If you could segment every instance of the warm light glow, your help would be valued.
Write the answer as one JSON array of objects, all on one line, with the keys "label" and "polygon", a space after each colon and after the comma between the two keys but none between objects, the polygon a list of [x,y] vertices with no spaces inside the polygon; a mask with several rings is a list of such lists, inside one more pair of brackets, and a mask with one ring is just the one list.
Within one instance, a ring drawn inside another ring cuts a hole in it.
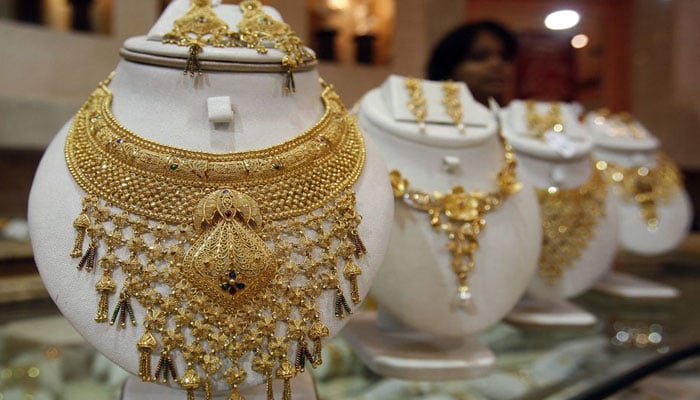
[{"label": "warm light glow", "polygon": [[573,48],[580,49],[584,47],[588,44],[589,40],[589,38],[584,34],[576,34],[571,40],[571,45]]},{"label": "warm light glow", "polygon": [[549,14],[545,19],[544,23],[547,28],[551,30],[559,30],[568,29],[577,25],[580,19],[580,15],[576,11],[570,10],[559,10]]},{"label": "warm light glow", "polygon": [[327,0],[327,7],[333,10],[342,10],[348,7],[348,0]]}]

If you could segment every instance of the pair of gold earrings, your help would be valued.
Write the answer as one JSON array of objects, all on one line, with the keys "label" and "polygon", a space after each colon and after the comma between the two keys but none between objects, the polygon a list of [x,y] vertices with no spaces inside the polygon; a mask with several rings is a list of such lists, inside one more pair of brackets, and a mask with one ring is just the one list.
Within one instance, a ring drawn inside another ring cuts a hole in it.
[{"label": "pair of gold earrings", "polygon": [[[427,102],[424,95],[422,80],[415,78],[405,78],[405,87],[408,92],[408,98],[407,106],[418,122],[419,128],[422,133],[425,133],[427,112]],[[443,97],[442,103],[445,108],[445,111],[450,117],[461,133],[464,133],[463,112],[463,107],[459,97],[459,87],[452,81],[441,81]]]},{"label": "pair of gold earrings", "polygon": [[219,18],[213,10],[211,0],[192,0],[190,8],[185,15],[176,20],[171,31],[164,35],[162,43],[189,47],[189,53],[184,72],[191,76],[202,75],[202,71],[199,56],[205,46],[222,47],[235,47],[255,49],[259,54],[264,54],[268,51],[263,43],[272,42],[275,48],[284,53],[281,63],[286,71],[287,77],[285,88],[287,92],[296,92],[293,76],[293,70],[307,61],[316,59],[314,55],[305,48],[301,40],[288,24],[274,19],[263,10],[261,1],[255,0],[244,0],[239,4],[242,14],[242,18],[237,27],[239,31],[230,31],[226,22]]}]

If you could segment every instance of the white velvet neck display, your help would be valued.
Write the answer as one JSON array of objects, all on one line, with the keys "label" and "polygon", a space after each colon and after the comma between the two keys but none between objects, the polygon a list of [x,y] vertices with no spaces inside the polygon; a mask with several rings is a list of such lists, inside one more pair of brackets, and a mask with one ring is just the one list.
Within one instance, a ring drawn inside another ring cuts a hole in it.
[{"label": "white velvet neck display", "polygon": [[[500,320],[515,304],[526,288],[535,270],[540,246],[540,224],[536,199],[532,187],[522,175],[517,176],[524,186],[520,192],[510,197],[497,209],[485,214],[486,226],[478,237],[479,247],[475,254],[475,267],[469,275],[469,284],[476,310],[473,314],[452,307],[457,291],[457,278],[451,267],[451,255],[446,246],[448,242],[447,234],[431,227],[429,215],[397,202],[393,230],[386,258],[372,289],[372,296],[386,312],[412,329],[438,337],[467,335],[482,331]],[[495,120],[480,128],[468,127],[463,135],[454,125],[428,125],[425,133],[420,133],[416,123],[395,121],[386,100],[398,97],[387,96],[384,87],[368,92],[361,101],[359,112],[360,127],[378,144],[391,169],[398,169],[410,183],[410,187],[428,192],[437,191],[446,192],[460,184],[468,191],[493,191],[497,189],[496,175],[504,164],[502,147],[497,137]],[[464,115],[484,120],[490,117],[488,109],[473,102],[464,104]],[[451,174],[442,169],[446,156],[453,160]],[[429,103],[427,107],[442,105]]]},{"label": "white velvet neck display", "polygon": [[[576,135],[574,153],[568,158],[559,153],[547,142],[530,137],[527,133],[523,101],[516,101],[501,111],[503,135],[509,139],[516,152],[519,163],[525,176],[538,188],[558,187],[562,189],[571,189],[583,185],[590,179],[593,167],[591,158],[592,142],[585,133],[583,126],[579,123],[569,105],[562,105],[562,114],[566,135],[572,132]],[[604,217],[600,218],[595,228],[594,235],[579,258],[572,261],[571,265],[565,269],[562,277],[552,284],[538,274],[533,278],[527,293],[533,297],[553,300],[572,297],[586,291],[611,268],[617,248],[617,211],[614,205],[614,195],[608,191]]]},{"label": "white velvet neck display", "polygon": [[[318,73],[315,69],[295,73],[297,92],[286,95],[283,90],[284,76],[280,73],[229,73],[208,71],[196,79],[184,76],[180,70],[121,61],[109,87],[114,95],[112,111],[115,117],[122,125],[147,139],[169,146],[214,153],[235,152],[266,148],[293,138],[316,123],[324,112]],[[70,121],[58,133],[49,146],[36,173],[29,201],[29,223],[36,262],[43,280],[53,300],[72,325],[99,351],[129,372],[138,374],[139,355],[135,345],[144,330],[142,326],[119,329],[108,324],[96,324],[94,318],[98,297],[94,287],[96,277],[75,269],[76,261],[69,254],[76,234],[71,222],[79,213],[84,193],[71,177],[64,159],[64,146]],[[365,296],[382,261],[388,241],[393,217],[393,201],[385,164],[374,144],[368,139],[366,143],[366,162],[361,175],[355,185],[357,210],[364,218],[358,230],[369,252],[359,261],[364,271],[358,278],[361,297]],[[229,95],[234,113],[233,122],[226,124],[214,124],[208,120],[207,99]],[[321,320],[329,327],[331,339],[348,321],[335,319],[333,293],[326,293],[320,299]],[[262,383],[264,378],[247,367],[248,378],[242,388]],[[142,321],[145,311],[137,302],[132,302],[137,321]],[[223,382],[213,382],[217,390],[225,390],[229,386]],[[178,371],[185,371],[181,360],[177,360]]]},{"label": "white velvet neck display", "polygon": [[[668,202],[658,201],[656,207],[658,225],[651,229],[641,215],[640,206],[635,202],[625,200],[617,187],[610,188],[615,194],[612,200],[617,209],[619,224],[619,244],[625,250],[644,255],[655,255],[664,253],[672,250],[679,246],[689,233],[692,221],[692,205],[689,195],[682,185]],[[613,163],[625,167],[641,167],[654,168],[657,164],[657,146],[651,146],[645,149],[639,149],[640,145],[635,143],[631,148],[625,148],[623,143],[618,143],[614,146],[609,146],[610,137],[604,145],[596,145],[593,150],[593,155],[595,159]]]}]

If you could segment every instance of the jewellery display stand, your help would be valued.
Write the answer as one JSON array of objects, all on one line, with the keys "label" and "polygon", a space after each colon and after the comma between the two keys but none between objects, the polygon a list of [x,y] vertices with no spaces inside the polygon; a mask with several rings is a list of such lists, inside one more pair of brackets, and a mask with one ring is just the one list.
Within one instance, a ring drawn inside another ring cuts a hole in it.
[{"label": "jewellery display stand", "polygon": [[[565,299],[581,294],[593,286],[610,268],[617,249],[617,220],[615,207],[611,207],[612,194],[608,191],[603,208],[604,213],[594,225],[589,242],[576,250],[580,254],[567,265],[559,266],[561,275],[557,278],[550,279],[543,275],[542,265],[530,284],[526,296],[508,315],[506,320],[513,323],[536,326],[589,326],[595,322],[595,317]],[[516,152],[524,174],[539,190],[565,190],[582,187],[592,180],[594,171],[590,155],[592,144],[570,105],[560,104],[560,133],[548,132],[541,138],[533,137],[527,121],[526,102],[515,100],[507,108],[502,110],[502,127],[504,135],[511,143]],[[551,104],[538,102],[534,104],[534,111],[544,114]],[[568,229],[568,227],[559,227],[555,229]]]},{"label": "jewellery display stand", "polygon": [[[243,152],[275,145],[293,138],[318,121],[324,111],[318,72],[313,66],[295,69],[296,93],[288,94],[283,91],[284,73],[271,67],[279,64],[283,54],[271,48],[266,56],[249,49],[203,49],[201,60],[216,62],[218,71],[205,70],[204,75],[193,78],[183,75],[182,69],[157,66],[147,62],[149,58],[177,60],[181,67],[187,54],[187,48],[162,44],[152,30],[148,37],[129,38],[122,53],[140,54],[138,63],[121,60],[108,88],[113,92],[112,113],[121,124],[144,138],[167,146],[210,153]],[[94,276],[89,274],[91,282],[86,282],[86,275],[74,267],[78,261],[69,255],[75,239],[73,220],[80,210],[83,191],[72,178],[63,153],[70,122],[58,132],[49,146],[36,173],[29,201],[29,224],[37,266],[51,297],[63,314],[86,340],[115,363],[136,376],[139,372],[139,355],[135,345],[145,330],[141,324],[123,329],[94,322],[96,297]],[[357,212],[364,217],[358,231],[366,245],[367,253],[361,261],[363,272],[357,279],[360,297],[364,298],[382,261],[389,237],[393,212],[393,201],[385,165],[375,145],[368,138],[365,142],[366,156],[362,172],[354,186]],[[185,391],[158,385],[145,389],[131,382],[125,389],[122,399],[164,398],[175,392],[185,399]],[[330,331],[324,341],[334,337],[347,321],[334,318],[334,296],[324,292],[319,299],[320,318]],[[252,371],[248,361],[243,366],[249,378],[238,387],[247,399],[265,399],[264,377]],[[213,123],[206,106],[209,98],[229,96],[232,109],[230,123]],[[214,8],[224,17],[241,18],[237,7],[222,5]],[[166,11],[155,27],[173,26],[173,12]],[[309,384],[306,378],[297,376],[291,385],[301,387],[306,395]],[[137,320],[142,321],[146,310],[136,302],[131,303]],[[212,381],[216,399],[228,386],[222,381]],[[187,10],[186,1],[175,1],[171,6]],[[183,360],[175,360],[177,371],[185,371]],[[233,28],[238,22],[234,19],[226,21]],[[124,277],[115,275],[114,280],[120,284]],[[307,398],[316,398],[309,389]],[[240,74],[243,63],[246,72]]]},{"label": "jewellery display stand", "polygon": [[[692,206],[688,195],[680,181],[676,193],[666,201],[656,201],[654,205],[657,223],[651,225],[643,218],[640,206],[633,201],[626,201],[619,185],[611,185],[616,195],[613,200],[618,210],[619,228],[619,244],[624,250],[641,255],[655,255],[664,253],[674,249],[683,241],[689,232],[692,219]],[[650,171],[657,167],[660,143],[645,127],[629,115],[615,116],[593,112],[586,116],[585,122],[594,143],[593,155],[595,159],[629,169],[640,168]],[[627,298],[647,298],[666,299],[679,297],[680,293],[674,288],[627,274],[623,274],[612,271],[596,284],[595,289],[610,295]]]},{"label": "jewellery display stand", "polygon": [[[536,199],[529,183],[518,174],[523,190],[506,198],[499,207],[483,215],[486,225],[478,237],[478,249],[474,254],[475,268],[467,275],[474,308],[472,313],[454,307],[458,281],[452,267],[447,234],[431,227],[429,214],[397,202],[393,230],[385,261],[376,278],[371,293],[383,311],[380,315],[370,314],[350,323],[347,331],[357,354],[371,356],[370,366],[389,360],[380,372],[396,376],[408,376],[436,380],[483,373],[494,362],[490,350],[479,343],[475,336],[500,320],[518,300],[535,270],[539,249],[540,226]],[[359,111],[360,127],[378,144],[390,168],[399,170],[413,185],[429,192],[436,190],[443,193],[460,184],[467,191],[488,191],[496,188],[496,176],[503,165],[504,149],[497,136],[496,121],[487,109],[475,102],[464,85],[459,83],[465,128],[461,133],[455,123],[446,117],[436,122],[431,115],[442,110],[440,82],[422,81],[427,105],[426,127],[422,132],[415,118],[409,113],[397,114],[392,110],[402,110],[407,100],[403,77],[391,76],[381,87],[368,92],[361,101]],[[391,343],[396,337],[402,343],[420,343],[420,351]],[[450,338],[449,347],[455,356],[445,357],[445,336]],[[379,338],[366,342],[373,335]],[[391,322],[384,321],[390,315]]]},{"label": "jewellery display stand", "polygon": [[482,376],[491,370],[495,362],[495,355],[473,335],[467,335],[463,337],[439,337],[423,332],[416,331],[397,320],[381,308],[376,312],[363,312],[353,318],[342,334],[364,364],[373,371],[380,375],[412,380],[430,381],[453,380]]}]

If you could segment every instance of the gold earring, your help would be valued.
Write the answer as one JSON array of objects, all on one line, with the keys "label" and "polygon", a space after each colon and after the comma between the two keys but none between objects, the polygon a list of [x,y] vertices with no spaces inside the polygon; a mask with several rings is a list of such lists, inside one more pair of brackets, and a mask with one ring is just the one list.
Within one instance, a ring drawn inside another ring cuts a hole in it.
[{"label": "gold earring", "polygon": [[443,81],[442,84],[443,97],[442,104],[444,105],[446,113],[450,116],[460,133],[464,133],[464,124],[462,120],[463,116],[463,107],[459,97],[459,87],[452,81]]},{"label": "gold earring", "polygon": [[426,127],[425,121],[427,113],[427,104],[423,92],[422,81],[416,78],[405,78],[405,86],[408,92],[409,98],[407,103],[407,107],[416,118],[421,133],[425,133]]}]

